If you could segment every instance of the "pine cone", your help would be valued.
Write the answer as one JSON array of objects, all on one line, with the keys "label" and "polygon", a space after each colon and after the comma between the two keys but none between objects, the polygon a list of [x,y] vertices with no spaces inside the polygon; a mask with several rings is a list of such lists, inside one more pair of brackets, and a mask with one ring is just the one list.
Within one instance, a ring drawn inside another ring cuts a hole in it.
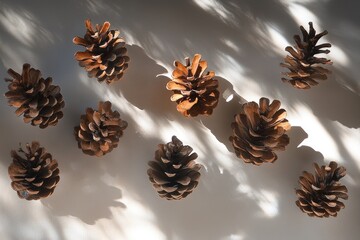
[{"label": "pine cone", "polygon": [[321,169],[315,162],[315,175],[309,173],[304,171],[302,176],[299,178],[300,188],[295,191],[299,199],[296,201],[296,205],[305,213],[312,217],[327,217],[331,216],[336,217],[338,212],[345,207],[344,203],[340,202],[339,199],[348,199],[348,189],[338,181],[346,175],[346,169],[343,167],[338,167],[336,162],[332,161],[328,166],[321,166]]},{"label": "pine cone", "polygon": [[327,69],[318,65],[321,64],[332,64],[332,62],[325,58],[320,58],[313,56],[320,53],[324,53],[326,54],[330,52],[328,49],[324,50],[322,48],[332,47],[330,43],[325,43],[318,45],[316,45],[320,38],[328,33],[326,30],[318,34],[317,35],[315,30],[314,30],[312,22],[309,22],[309,32],[306,31],[303,26],[299,26],[303,36],[303,42],[299,35],[295,35],[294,38],[296,45],[295,50],[293,47],[289,46],[284,49],[292,55],[288,55],[284,58],[285,63],[281,63],[281,66],[287,68],[291,71],[282,74],[289,78],[282,78],[282,81],[289,83],[296,88],[301,89],[308,89],[313,86],[318,85],[318,81],[325,80],[327,79],[327,74],[332,73]]},{"label": "pine cone", "polygon": [[183,146],[182,142],[175,136],[173,136],[172,141],[166,144],[159,144],[158,149],[155,153],[155,160],[149,161],[149,165],[150,167],[147,172],[149,176],[149,179],[158,193],[160,197],[165,198],[168,200],[179,200],[184,198],[194,190],[198,183],[200,176],[199,171],[202,165],[196,164],[194,160],[199,156],[195,153],[191,153],[193,149],[189,146]]},{"label": "pine cone", "polygon": [[41,147],[38,142],[33,141],[30,145],[26,143],[26,152],[20,148],[19,151],[23,156],[18,155],[16,151],[11,151],[11,154],[13,161],[7,170],[12,181],[11,186],[17,193],[20,198],[28,200],[35,200],[48,197],[54,192],[56,186],[60,179],[59,174],[58,164],[56,160],[52,158],[51,154],[46,152],[45,148]]},{"label": "pine cone", "polygon": [[94,155],[98,156],[98,157],[110,152],[117,147],[119,142],[119,138],[123,135],[123,131],[127,126],[127,122],[121,119],[119,112],[111,110],[111,103],[108,101],[104,102],[99,102],[99,110],[97,111],[90,108],[86,108],[86,114],[81,116],[80,122],[80,126],[74,127],[76,140],[78,141],[78,147],[81,148],[84,153],[92,156]]},{"label": "pine cone", "polygon": [[277,155],[273,152],[276,150],[285,150],[285,146],[289,144],[289,137],[285,133],[291,127],[286,118],[286,112],[284,109],[280,109],[280,101],[275,100],[269,105],[269,99],[265,98],[260,98],[259,105],[255,102],[250,102],[242,105],[241,113],[235,115],[235,121],[231,125],[234,134],[229,138],[234,148],[237,157],[242,158],[247,163],[251,163],[255,165],[260,165],[264,162],[268,162],[272,163],[277,159]]},{"label": "pine cone", "polygon": [[186,67],[178,61],[174,62],[175,69],[172,74],[172,81],[167,82],[166,88],[173,91],[174,93],[171,97],[171,101],[177,101],[177,110],[185,116],[196,116],[200,114],[211,115],[218,102],[219,95],[218,86],[218,81],[214,79],[215,73],[211,71],[205,74],[204,73],[207,67],[207,62],[201,59],[201,54],[195,54],[191,66],[189,58],[186,58]]},{"label": "pine cone", "polygon": [[121,79],[125,71],[128,67],[128,63],[131,59],[126,55],[127,51],[125,45],[125,41],[123,38],[119,37],[120,31],[116,30],[109,30],[110,26],[110,22],[106,22],[102,25],[96,24],[94,31],[90,20],[86,20],[85,23],[87,31],[83,38],[77,37],[73,38],[73,43],[84,46],[87,49],[83,52],[77,52],[75,55],[75,59],[79,61],[79,66],[84,67],[90,77],[96,77],[100,83],[104,81],[108,84],[112,83]]},{"label": "pine cone", "polygon": [[18,109],[14,112],[19,116],[23,114],[23,119],[25,123],[30,123],[34,126],[38,126],[43,129],[50,125],[54,127],[63,116],[62,108],[66,105],[64,104],[63,97],[60,92],[60,87],[52,84],[52,78],[50,77],[45,79],[41,77],[41,71],[29,67],[31,66],[27,63],[23,65],[22,75],[21,75],[11,69],[8,70],[8,74],[13,78],[4,80],[11,83],[7,86],[9,91],[4,94],[8,100],[9,105],[17,108]]}]

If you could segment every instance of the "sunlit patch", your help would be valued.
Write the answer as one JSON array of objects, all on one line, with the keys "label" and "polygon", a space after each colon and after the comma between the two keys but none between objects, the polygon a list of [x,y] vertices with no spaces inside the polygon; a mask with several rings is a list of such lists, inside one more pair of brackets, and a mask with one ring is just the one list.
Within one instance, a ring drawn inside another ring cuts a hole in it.
[{"label": "sunlit patch", "polygon": [[219,17],[225,22],[234,22],[234,18],[233,14],[226,9],[222,4],[222,3],[216,0],[194,0],[195,3],[201,8],[205,11],[209,13]]},{"label": "sunlit patch", "polygon": [[224,90],[224,91],[222,95],[226,102],[230,102],[234,97],[234,93],[229,89],[228,89]]},{"label": "sunlit patch", "polygon": [[246,184],[247,183],[242,183],[237,187],[237,191],[248,196],[251,199],[255,200],[262,211],[265,217],[273,218],[279,214],[279,203],[275,193],[265,190],[254,190],[251,186]]},{"label": "sunlit patch", "polygon": [[[339,133],[340,135],[340,139],[342,142],[342,144],[345,149],[352,159],[356,164],[360,171],[360,149],[359,151],[360,145],[360,130],[356,131],[352,130],[354,129],[349,129],[339,123],[334,124],[340,129]],[[344,159],[344,161],[348,161],[351,159]]]},{"label": "sunlit patch", "polygon": [[350,63],[348,56],[346,54],[341,48],[334,44],[332,44],[332,47],[330,49],[329,58],[336,60],[336,64],[339,64],[345,67]]},{"label": "sunlit patch", "polygon": [[232,50],[236,52],[240,52],[240,49],[238,45],[237,45],[232,41],[228,39],[221,39],[221,40],[224,44],[225,45],[231,49]]},{"label": "sunlit patch", "polygon": [[39,44],[38,40],[44,40],[43,43],[54,42],[53,37],[51,33],[42,27],[35,17],[30,13],[24,10],[16,12],[14,10],[4,7],[0,12],[0,22],[3,26],[12,36],[25,45],[30,46],[34,44]]},{"label": "sunlit patch", "polygon": [[222,52],[219,52],[217,57],[218,61],[216,63],[216,71],[217,75],[222,77],[229,81],[233,86],[235,92],[242,97],[246,99],[257,99],[261,97],[261,89],[259,85],[255,80],[250,77],[246,76],[246,72],[243,66],[236,60],[233,57]]},{"label": "sunlit patch", "polygon": [[[126,206],[126,211],[118,211],[113,209],[114,220],[116,221],[118,225],[123,226],[122,233],[123,239],[144,239],[159,240],[166,239],[166,236],[160,230],[157,226],[156,222],[156,218],[153,212],[148,208],[134,198],[132,198],[130,193],[124,191],[124,197],[122,200]],[[106,231],[109,227],[104,226]],[[138,230],[141,229],[141,231]]]},{"label": "sunlit patch", "polygon": [[258,195],[259,203],[260,208],[263,210],[264,214],[266,214],[267,217],[274,217],[278,215],[278,201],[274,193],[268,191],[262,190],[261,190]]},{"label": "sunlit patch", "polygon": [[230,234],[230,235],[223,238],[220,239],[222,240],[241,240],[245,239],[245,235],[241,233],[242,234],[237,233],[235,234]]},{"label": "sunlit patch", "polygon": [[297,23],[299,24],[297,25],[308,26],[308,22],[310,21],[314,23],[314,26],[317,26],[318,29],[321,29],[320,25],[319,27],[320,22],[318,20],[317,16],[313,13],[307,8],[301,5],[296,3],[286,2],[286,4],[285,4],[288,8],[289,12]]},{"label": "sunlit patch", "polygon": [[308,107],[299,103],[294,105],[292,109],[288,109],[288,119],[290,123],[294,126],[301,126],[308,135],[308,138],[303,141],[299,146],[309,146],[315,150],[321,152],[326,160],[333,161],[342,162],[343,160],[339,152],[338,146],[331,136],[325,128],[320,120],[310,111]]},{"label": "sunlit patch", "polygon": [[273,50],[279,54],[282,55],[284,55],[284,51],[285,47],[291,45],[280,32],[276,27],[270,24],[266,24],[266,28],[268,33],[268,37],[269,35],[271,39],[270,43],[273,45]]}]

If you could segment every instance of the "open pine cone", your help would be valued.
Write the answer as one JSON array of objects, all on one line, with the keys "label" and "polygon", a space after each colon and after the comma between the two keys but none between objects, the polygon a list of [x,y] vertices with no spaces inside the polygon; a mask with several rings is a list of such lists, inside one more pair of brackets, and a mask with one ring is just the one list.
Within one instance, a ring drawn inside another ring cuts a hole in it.
[{"label": "open pine cone", "polygon": [[302,176],[299,178],[300,188],[295,191],[299,199],[296,201],[296,205],[305,213],[312,217],[327,217],[331,216],[336,217],[338,212],[346,206],[338,200],[343,199],[348,199],[348,189],[338,181],[346,175],[346,170],[343,166],[339,167],[336,162],[332,161],[328,166],[323,166],[319,167],[319,165],[315,163],[315,175],[309,173],[304,171]]},{"label": "open pine cone", "polygon": [[23,119],[25,123],[31,123],[31,125],[38,126],[41,128],[45,128],[48,126],[55,126],[63,116],[62,108],[66,105],[60,92],[60,87],[52,84],[52,78],[50,77],[45,79],[41,77],[41,71],[31,68],[29,64],[25,63],[23,66],[22,74],[20,74],[11,69],[7,70],[12,79],[4,79],[11,84],[8,85],[8,92],[4,93],[8,101],[9,105],[17,108],[18,109],[14,112],[19,116],[23,114]]},{"label": "open pine cone", "polygon": [[39,143],[35,141],[26,145],[26,151],[20,148],[18,152],[22,154],[20,156],[15,150],[11,151],[11,154],[13,161],[7,170],[12,181],[11,186],[17,193],[20,198],[28,200],[35,200],[47,197],[51,195],[60,179],[59,174],[58,164],[56,160],[52,158],[51,154],[47,153],[45,149],[39,145]]},{"label": "open pine cone", "polygon": [[84,153],[92,156],[94,155],[98,157],[110,152],[117,147],[119,142],[119,138],[123,135],[123,131],[127,126],[127,122],[121,119],[119,112],[111,110],[111,103],[108,101],[104,102],[99,102],[98,111],[94,110],[91,108],[86,108],[86,114],[81,116],[80,122],[80,126],[74,127],[75,133],[75,137],[78,142],[78,147],[81,148]]},{"label": "open pine cone", "polygon": [[331,43],[325,43],[318,45],[316,45],[320,38],[328,33],[326,30],[318,34],[317,35],[315,30],[314,30],[312,22],[309,22],[309,32],[306,31],[303,26],[299,26],[303,36],[303,40],[302,41],[299,35],[295,35],[294,38],[296,45],[295,50],[293,47],[289,46],[284,49],[291,54],[284,58],[285,63],[281,63],[281,66],[287,68],[291,71],[282,74],[289,78],[282,78],[283,81],[289,83],[296,88],[301,89],[308,89],[313,86],[318,85],[318,81],[325,80],[327,79],[327,75],[331,72],[327,69],[318,65],[321,64],[332,64],[332,62],[325,58],[321,58],[315,57],[316,54],[323,53],[327,54],[331,51],[329,49],[323,50],[323,48],[331,47]]},{"label": "open pine cone", "polygon": [[168,200],[179,200],[185,197],[192,192],[197,185],[200,177],[199,171],[201,167],[201,164],[196,164],[194,160],[198,157],[196,153],[190,153],[194,150],[189,146],[183,146],[182,142],[175,136],[173,136],[172,141],[166,144],[159,144],[158,149],[155,153],[155,160],[149,161],[149,165],[150,167],[147,172],[150,180],[160,197],[165,198]]},{"label": "open pine cone", "polygon": [[242,106],[241,112],[235,116],[235,121],[231,125],[233,132],[232,136],[229,138],[234,148],[236,155],[247,163],[251,163],[255,165],[260,165],[265,162],[273,163],[278,158],[274,151],[277,150],[285,150],[285,146],[289,144],[289,138],[287,134],[285,134],[291,127],[286,117],[286,111],[280,108],[281,102],[275,99],[270,105],[269,99],[265,98],[260,98],[259,105],[255,102],[244,103]]},{"label": "open pine cone", "polygon": [[190,65],[190,58],[186,58],[186,64],[185,66],[178,61],[174,62],[175,69],[172,74],[172,80],[167,83],[166,88],[173,91],[174,93],[171,97],[171,101],[177,101],[177,110],[185,116],[196,116],[200,114],[207,115],[211,115],[218,102],[219,95],[218,86],[218,81],[214,79],[215,73],[211,71],[205,74],[204,72],[207,67],[207,62],[201,59],[201,55],[196,53]]},{"label": "open pine cone", "polygon": [[73,38],[73,43],[84,46],[87,49],[83,52],[77,52],[75,55],[75,59],[79,61],[80,66],[84,67],[90,77],[96,77],[100,83],[104,81],[108,84],[112,83],[121,79],[125,71],[128,67],[128,63],[131,59],[126,55],[127,51],[125,45],[125,41],[123,38],[119,37],[120,31],[116,30],[110,30],[110,23],[106,22],[102,25],[96,25],[94,31],[90,20],[86,20],[85,23],[87,31],[83,38],[77,37]]}]

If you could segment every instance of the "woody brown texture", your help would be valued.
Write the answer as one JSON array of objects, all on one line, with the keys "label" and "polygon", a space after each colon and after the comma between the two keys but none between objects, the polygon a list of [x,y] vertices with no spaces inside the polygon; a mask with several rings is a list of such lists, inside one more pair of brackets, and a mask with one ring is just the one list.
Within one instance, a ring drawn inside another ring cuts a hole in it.
[{"label": "woody brown texture", "polygon": [[60,179],[57,160],[53,159],[51,154],[46,152],[45,148],[41,147],[38,142],[33,141],[31,144],[26,144],[25,152],[21,147],[17,152],[13,150],[11,154],[13,161],[7,170],[12,181],[11,186],[17,193],[20,198],[28,200],[35,200],[48,197],[54,192],[56,186]]},{"label": "woody brown texture", "polygon": [[245,162],[254,164],[255,165],[260,165],[265,162],[273,163],[278,158],[274,151],[281,150],[285,150],[285,146],[289,144],[289,138],[286,133],[291,127],[286,117],[286,111],[280,108],[281,102],[275,99],[271,104],[268,98],[261,98],[258,105],[256,102],[249,102],[242,105],[241,112],[235,116],[235,121],[231,124],[233,135],[229,138],[235,150],[235,154]]},{"label": "woody brown texture", "polygon": [[25,63],[21,74],[17,73],[13,69],[9,69],[8,72],[12,79],[4,79],[9,82],[8,90],[5,94],[6,97],[10,106],[17,108],[15,112],[18,116],[23,115],[23,119],[25,123],[30,123],[34,126],[38,126],[41,128],[45,128],[49,126],[55,126],[63,116],[62,110],[65,105],[63,98],[60,92],[60,87],[52,84],[52,78],[50,77],[44,79],[41,75],[40,71],[29,66],[29,64]]},{"label": "woody brown texture", "polygon": [[108,84],[118,81],[123,77],[124,72],[128,67],[130,59],[127,55],[127,50],[125,46],[125,40],[119,36],[121,31],[117,30],[110,30],[110,23],[106,21],[101,25],[96,24],[94,29],[90,20],[85,20],[86,32],[83,38],[77,37],[73,38],[73,43],[80,45],[85,47],[85,51],[80,51],[75,54],[75,59],[79,61],[80,66],[84,67],[90,77],[96,77],[99,82],[105,82]]},{"label": "woody brown texture", "polygon": [[167,83],[166,88],[173,91],[173,95],[171,97],[171,101],[175,101],[177,104],[177,110],[182,114],[187,117],[191,116],[192,117],[199,115],[211,115],[215,107],[217,106],[219,97],[218,84],[218,80],[214,79],[215,73],[212,71],[205,73],[207,66],[207,62],[201,59],[201,54],[195,54],[191,63],[189,58],[186,58],[186,64],[184,65],[178,61],[174,62],[175,69],[172,74],[172,80]]},{"label": "woody brown texture", "polygon": [[312,217],[326,218],[331,216],[336,217],[339,211],[345,207],[344,203],[339,200],[344,199],[348,199],[348,192],[347,187],[340,183],[340,179],[346,175],[346,170],[343,166],[338,166],[336,162],[332,161],[328,166],[324,165],[320,167],[315,162],[315,174],[308,173],[307,171],[304,171],[302,176],[299,179],[300,189],[295,190],[298,197],[296,204],[300,209],[303,212]]},{"label": "woody brown texture", "polygon": [[166,144],[159,144],[158,149],[155,153],[155,159],[149,162],[150,167],[147,172],[150,180],[153,185],[154,189],[158,192],[159,196],[168,200],[179,200],[184,198],[194,191],[193,190],[197,187],[200,176],[200,171],[201,165],[194,162],[197,157],[196,153],[192,152],[193,150],[190,146],[184,145],[176,136],[172,136],[172,141]]},{"label": "woody brown texture", "polygon": [[324,43],[317,45],[319,39],[329,33],[325,30],[317,35],[312,23],[313,22],[309,22],[309,31],[307,32],[302,25],[300,29],[302,33],[302,41],[299,35],[295,35],[294,39],[296,43],[295,47],[288,46],[284,49],[291,54],[287,55],[284,60],[285,63],[281,63],[282,67],[288,68],[289,72],[282,73],[286,76],[281,79],[285,82],[289,83],[294,87],[300,89],[308,89],[319,84],[319,81],[326,80],[330,71],[320,65],[333,64],[329,59],[316,57],[315,55],[321,53],[328,54],[330,50],[324,48],[332,47],[330,43]]},{"label": "woody brown texture", "polygon": [[99,157],[110,152],[117,147],[119,142],[119,138],[123,135],[123,131],[127,126],[127,122],[121,119],[119,112],[111,110],[111,106],[112,104],[108,101],[104,102],[99,102],[98,111],[91,108],[86,108],[86,114],[81,116],[80,121],[80,125],[74,128],[75,137],[78,142],[78,147],[81,148],[84,153],[92,156],[94,155]]}]

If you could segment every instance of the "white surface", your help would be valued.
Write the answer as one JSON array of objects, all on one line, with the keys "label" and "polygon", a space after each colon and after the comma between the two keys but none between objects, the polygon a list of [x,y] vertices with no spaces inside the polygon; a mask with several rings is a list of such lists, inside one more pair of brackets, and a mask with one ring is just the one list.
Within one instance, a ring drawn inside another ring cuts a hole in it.
[{"label": "white surface", "polygon": [[[23,63],[28,62],[34,67],[40,69],[45,77],[52,76],[56,84],[60,85],[66,102],[65,116],[57,126],[44,130],[24,124],[7,104],[6,99],[1,96],[0,174],[0,235],[2,240],[47,239],[120,239],[225,240],[290,239],[294,240],[313,239],[334,239],[359,240],[360,203],[360,112],[359,49],[360,31],[359,2],[347,0],[298,1],[274,0],[254,1],[250,0],[236,1],[205,0],[183,1],[19,1],[1,0],[0,5],[0,78],[5,79],[8,67],[20,72]],[[289,134],[291,142],[286,151],[281,153],[277,162],[259,167],[246,165],[233,154],[228,139],[231,132],[230,124],[242,101],[257,101],[261,96],[281,100],[293,127]],[[97,24],[109,19],[112,28],[120,29],[127,41],[131,63],[123,81],[110,86],[101,85],[94,79],[89,79],[72,56],[82,47],[72,44],[72,37],[85,34],[84,21],[87,17]],[[208,62],[209,70],[214,70],[218,75],[223,96],[212,117],[183,118],[169,99],[171,93],[164,88],[174,61],[194,54],[201,53]],[[284,49],[288,43],[293,43],[292,36],[299,31],[298,26],[312,20],[317,31],[327,29],[330,33],[325,39],[334,45],[329,56],[334,62],[329,80],[310,90],[301,91],[281,82],[279,65],[286,53]],[[171,202],[159,198],[149,182],[146,173],[147,163],[153,156],[158,144],[170,141],[172,135],[177,135],[184,143],[193,147],[203,165],[201,181],[197,189],[183,201]],[[10,150],[33,140],[38,140],[58,160],[61,173],[61,180],[53,195],[46,200],[29,202],[18,198],[10,186],[7,168],[11,161]],[[347,168],[348,174],[343,180],[349,190],[349,199],[337,218],[313,219],[302,213],[294,203],[298,177],[304,170],[313,171],[312,162],[327,163],[333,159]],[[102,158],[88,157],[80,151],[73,136],[73,128],[87,107],[96,107],[99,100],[111,100],[129,125],[117,149]],[[1,95],[5,93],[7,84],[0,80]]]}]

